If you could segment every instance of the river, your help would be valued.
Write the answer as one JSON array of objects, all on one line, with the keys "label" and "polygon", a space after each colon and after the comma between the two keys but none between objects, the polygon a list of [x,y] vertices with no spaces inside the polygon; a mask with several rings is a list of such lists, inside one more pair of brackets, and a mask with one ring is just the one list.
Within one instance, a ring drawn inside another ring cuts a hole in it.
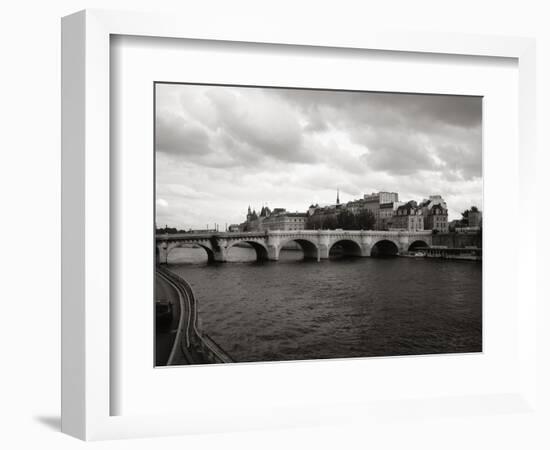
[{"label": "river", "polygon": [[266,361],[469,352],[482,351],[482,267],[480,262],[395,257],[387,259],[370,258],[334,259],[320,261],[302,261],[302,252],[293,250],[283,250],[279,262],[256,262],[254,249],[233,247],[230,252],[228,263],[207,264],[206,252],[198,248],[174,249],[169,256],[169,269],[186,279],[194,289],[198,301],[200,326],[237,362]]}]

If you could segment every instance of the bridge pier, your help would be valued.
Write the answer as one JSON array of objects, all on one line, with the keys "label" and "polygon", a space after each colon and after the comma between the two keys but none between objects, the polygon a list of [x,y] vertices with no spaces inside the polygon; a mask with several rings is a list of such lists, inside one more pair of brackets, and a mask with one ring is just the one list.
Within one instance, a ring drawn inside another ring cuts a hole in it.
[{"label": "bridge pier", "polygon": [[214,250],[212,254],[212,258],[214,262],[227,262],[227,254],[225,250],[221,246],[218,250]]},{"label": "bridge pier", "polygon": [[322,259],[329,259],[329,246],[325,244],[320,244],[318,248],[318,261],[320,261]]},{"label": "bridge pier", "polygon": [[362,244],[360,245],[361,249],[361,257],[370,257],[371,255],[371,249],[372,249],[371,245],[367,244]]},{"label": "bridge pier", "polygon": [[168,253],[168,249],[166,245],[161,245],[157,247],[157,252],[156,256],[157,260],[157,264],[162,265],[162,264],[166,264],[168,263],[167,259]]},{"label": "bridge pier", "polygon": [[407,236],[401,236],[398,241],[399,245],[398,246],[398,255],[401,255],[407,252],[408,250],[410,240],[409,239]]},{"label": "bridge pier", "polygon": [[279,254],[280,250],[278,246],[276,245],[268,245],[268,260],[271,261],[278,261],[279,259]]}]

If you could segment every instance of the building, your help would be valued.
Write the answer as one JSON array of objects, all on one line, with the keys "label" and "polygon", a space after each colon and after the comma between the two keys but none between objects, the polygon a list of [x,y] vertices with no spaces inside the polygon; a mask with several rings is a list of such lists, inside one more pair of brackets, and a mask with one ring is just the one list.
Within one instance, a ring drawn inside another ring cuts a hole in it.
[{"label": "building", "polygon": [[340,202],[339,189],[337,189],[336,199],[336,203],[326,205],[312,204],[310,205],[304,219],[304,229],[311,229],[336,228],[340,212],[346,209],[347,205]]},{"label": "building", "polygon": [[424,217],[424,229],[436,230],[438,232],[448,232],[449,228],[448,219],[448,212],[446,203],[441,195],[431,195],[428,199],[424,199],[418,206],[422,209],[422,213]]},{"label": "building", "polygon": [[242,231],[241,228],[242,227],[238,224],[230,224],[228,228],[228,231],[231,232],[237,232]]},{"label": "building", "polygon": [[278,230],[289,231],[304,230],[306,225],[307,213],[297,212],[288,212],[284,209],[278,208],[279,212],[274,212],[262,222],[263,229],[270,230]]},{"label": "building", "polygon": [[345,209],[349,211],[353,214],[358,214],[364,211],[368,211],[372,213],[375,219],[375,230],[386,230],[396,208],[401,204],[398,200],[398,194],[394,192],[379,192],[377,193],[365,194],[362,199],[354,200],[349,202],[345,205]]},{"label": "building", "polygon": [[430,208],[434,205],[441,205],[444,209],[448,209],[446,203],[441,195],[430,195],[428,199],[424,199],[419,205],[420,207],[425,208]]},{"label": "building", "polygon": [[404,203],[396,201],[397,202],[385,203],[381,203],[379,207],[378,230],[389,230],[392,225],[392,220],[396,210],[398,207],[404,205]]},{"label": "building", "polygon": [[[372,212],[376,220],[375,225],[375,230],[382,230],[387,229],[389,218],[393,216],[395,209],[399,206],[398,193],[381,191],[377,193],[365,194],[364,197],[366,209]],[[390,216],[389,209],[393,210]],[[386,205],[383,208],[382,205]]]},{"label": "building", "polygon": [[263,229],[262,223],[263,223],[265,219],[271,215],[271,211],[268,206],[263,206],[259,214],[258,214],[255,209],[252,211],[249,205],[248,209],[245,223],[241,224],[242,231],[262,231]]},{"label": "building", "polygon": [[392,192],[384,192],[382,191],[377,193],[365,194],[363,199],[372,202],[378,202],[379,204],[388,203],[398,202],[398,193]]},{"label": "building", "polygon": [[300,212],[288,212],[283,208],[275,208],[272,212],[267,206],[263,206],[259,215],[249,207],[245,222],[239,226],[239,230],[246,231],[284,230],[291,230],[293,231],[305,229],[306,221],[308,214]]},{"label": "building", "polygon": [[319,205],[317,204],[311,204],[308,209],[307,214],[311,216],[312,215],[316,212],[317,209],[319,209]]},{"label": "building", "polygon": [[375,220],[373,229],[378,230],[387,230],[389,225],[390,220],[396,208],[402,204],[398,202],[398,194],[393,192],[381,192],[369,194],[365,194],[362,198],[350,201],[346,203],[340,203],[338,191],[336,204],[320,207],[317,205],[311,205],[307,213],[314,219],[310,223],[316,223],[320,228],[324,228],[328,223],[332,227],[337,222],[340,214],[345,211],[354,215],[358,215],[366,211],[370,212]]},{"label": "building", "polygon": [[367,209],[367,204],[366,200],[362,199],[357,199],[359,200],[354,200],[350,201],[344,205],[344,209],[348,210],[349,211],[353,214],[357,214],[361,212],[362,211]]},{"label": "building", "polygon": [[380,218],[380,193],[374,193],[370,194],[365,194],[363,200],[364,201],[363,208],[366,210],[371,212],[375,218],[375,229],[381,229]]},{"label": "building", "polygon": [[424,222],[424,228],[444,233],[448,232],[449,227],[448,220],[448,214],[446,208],[445,210],[441,204],[434,205],[424,213],[423,210]]},{"label": "building", "polygon": [[413,231],[419,231],[424,229],[424,217],[422,213],[422,208],[419,207],[415,201],[410,201],[397,207],[392,217],[390,230]]}]

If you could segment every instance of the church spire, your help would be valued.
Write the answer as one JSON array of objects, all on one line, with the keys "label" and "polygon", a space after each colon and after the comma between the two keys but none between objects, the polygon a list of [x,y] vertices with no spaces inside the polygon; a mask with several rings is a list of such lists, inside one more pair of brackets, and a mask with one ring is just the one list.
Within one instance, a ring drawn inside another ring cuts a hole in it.
[{"label": "church spire", "polygon": [[340,204],[339,193],[339,188],[337,188],[337,192],[336,205],[339,205]]}]

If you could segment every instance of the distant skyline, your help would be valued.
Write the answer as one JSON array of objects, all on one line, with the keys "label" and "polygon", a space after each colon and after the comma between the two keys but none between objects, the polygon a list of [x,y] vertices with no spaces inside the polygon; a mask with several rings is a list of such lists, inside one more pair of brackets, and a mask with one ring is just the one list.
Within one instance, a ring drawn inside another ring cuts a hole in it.
[{"label": "distant skyline", "polygon": [[442,194],[449,208],[449,220],[460,218],[460,212],[474,205],[482,209],[482,97],[233,87],[173,84],[156,84],[156,222],[159,227],[169,226],[181,229],[201,229],[216,223],[223,229],[228,224],[243,222],[249,205],[259,211],[263,205],[295,211],[306,211],[311,203],[332,204],[339,188],[341,204],[378,191],[398,192],[400,201],[421,200],[431,195]]}]

